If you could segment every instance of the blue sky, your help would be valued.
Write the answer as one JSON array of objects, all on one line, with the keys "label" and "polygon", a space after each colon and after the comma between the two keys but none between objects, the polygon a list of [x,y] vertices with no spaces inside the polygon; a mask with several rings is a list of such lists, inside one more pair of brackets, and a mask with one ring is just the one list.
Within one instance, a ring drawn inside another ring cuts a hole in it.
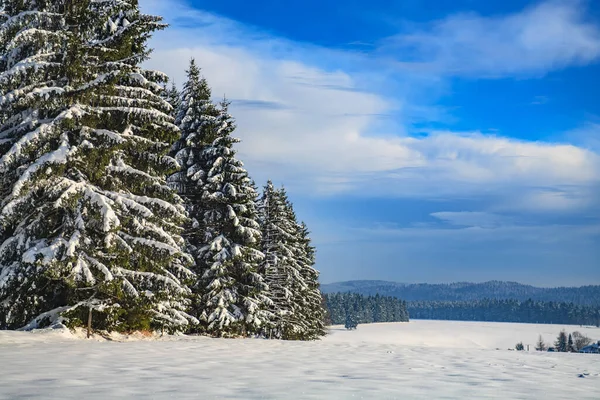
[{"label": "blue sky", "polygon": [[146,66],[166,72],[181,85],[188,60],[195,57],[217,96],[230,97],[241,140],[240,155],[257,183],[270,178],[286,185],[299,215],[311,228],[323,282],[357,279],[382,279],[405,282],[430,282],[512,280],[544,286],[600,284],[600,31],[600,3],[592,1],[558,1],[388,0],[356,1],[308,0],[301,2],[259,1],[141,0],[142,11],[164,16],[171,28],[156,34],[151,43],[155,51]]}]

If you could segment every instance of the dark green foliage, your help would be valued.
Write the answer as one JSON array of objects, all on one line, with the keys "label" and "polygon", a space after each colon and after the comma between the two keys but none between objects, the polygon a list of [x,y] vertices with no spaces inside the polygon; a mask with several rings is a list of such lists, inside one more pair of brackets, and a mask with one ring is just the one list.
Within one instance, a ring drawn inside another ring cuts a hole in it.
[{"label": "dark green foliage", "polygon": [[569,352],[574,352],[576,351],[574,347],[573,339],[571,334],[569,334],[568,337],[568,342],[567,347]]},{"label": "dark green foliage", "polygon": [[260,271],[269,287],[269,296],[272,301],[270,308],[270,323],[264,327],[264,336],[290,340],[315,340],[325,334],[325,312],[322,305],[322,297],[318,283],[319,272],[313,268],[315,261],[315,250],[312,246],[307,226],[298,223],[293,207],[287,196],[285,189],[275,189],[270,180],[265,187],[259,205],[262,240],[261,248],[265,256],[260,266]]},{"label": "dark green foliage", "polygon": [[555,347],[556,351],[561,352],[567,352],[568,350],[568,340],[566,332],[563,329],[559,334],[555,343]]},{"label": "dark green foliage", "polygon": [[171,103],[178,108],[176,122],[181,131],[181,137],[173,147],[172,152],[182,169],[169,177],[169,185],[183,197],[191,222],[184,228],[188,251],[194,256],[196,264],[195,268],[198,278],[193,287],[193,314],[200,319],[199,331],[215,336],[246,336],[258,333],[267,319],[265,308],[269,300],[264,293],[267,287],[258,271],[258,266],[264,255],[259,251],[261,235],[255,203],[258,196],[243,164],[236,156],[235,145],[240,141],[231,135],[236,127],[233,118],[228,112],[229,103],[225,100],[217,106],[211,102],[211,90],[192,58],[181,96],[177,98],[173,89],[169,95]]},{"label": "dark green foliage", "polygon": [[185,311],[188,291],[185,281],[194,274],[185,266],[190,260],[181,250],[180,224],[186,219],[180,201],[166,185],[165,176],[174,170],[174,160],[165,156],[179,133],[169,116],[170,106],[161,98],[164,75],[138,67],[148,56],[146,43],[152,32],[164,27],[159,18],[140,14],[136,1],[122,2],[3,0],[0,5],[4,10],[0,40],[0,94],[10,94],[0,106],[0,137],[2,156],[0,163],[2,198],[0,224],[0,328],[38,327],[61,321],[71,326],[83,325],[90,307],[99,325],[120,331],[167,324],[167,329],[178,329],[191,321]]},{"label": "dark green foliage", "polygon": [[600,285],[576,287],[542,288],[512,282],[492,281],[481,283],[472,283],[464,282],[445,284],[407,284],[383,281],[366,280],[362,281],[351,281],[328,284],[323,285],[322,289],[324,293],[349,292],[367,295],[373,295],[377,294],[395,297],[410,301],[481,301],[485,299],[493,299],[498,300],[515,299],[523,302],[531,299],[535,301],[573,303],[579,305],[600,306]]},{"label": "dark green foliage", "polygon": [[237,159],[234,146],[239,140],[231,136],[235,128],[234,120],[228,113],[228,102],[224,101],[220,104],[220,113],[217,119],[217,135],[210,145],[205,148],[202,154],[206,169],[201,202],[204,212],[203,218],[199,223],[203,239],[198,243],[191,242],[198,250],[195,254],[199,277],[197,292],[203,301],[201,319],[208,333],[215,335],[238,335],[245,336],[258,333],[267,318],[264,309],[268,300],[265,294],[267,287],[258,271],[258,267],[263,258],[260,248],[261,233],[255,204],[257,196],[247,172],[243,167],[243,163]]},{"label": "dark green foliage", "polygon": [[524,351],[524,346],[522,342],[520,342],[515,345],[515,350],[520,351]]},{"label": "dark green foliage", "polygon": [[351,330],[356,329],[358,325],[358,321],[356,317],[353,312],[348,312],[346,318],[345,323],[345,327],[346,329]]},{"label": "dark green foliage", "polygon": [[406,302],[392,297],[377,296],[363,296],[358,294],[346,293],[324,294],[328,311],[333,325],[345,324],[346,320],[349,315],[356,319],[358,323],[391,322],[409,322],[409,315],[406,308]]},{"label": "dark green foliage", "polygon": [[240,160],[236,158],[233,118],[228,113],[229,103],[212,104],[210,88],[192,59],[181,95],[173,83],[168,90],[166,75],[142,69],[139,65],[149,57],[146,44],[152,33],[165,27],[160,18],[139,13],[138,1],[42,0],[0,0],[0,261],[0,328],[38,328],[61,322],[69,327],[86,326],[90,315],[93,329],[128,331],[159,329],[171,332],[185,329],[217,336],[237,337],[259,334],[282,321],[279,338],[309,341],[324,336],[326,317],[315,265],[315,252],[306,226],[298,221],[284,190],[280,189],[281,216],[287,220],[286,266],[292,278],[279,280],[272,291],[288,302],[279,322],[269,313],[272,302],[266,295],[265,276],[277,274],[267,268],[261,271],[261,232],[256,209],[257,192]]},{"label": "dark green foliage", "polygon": [[546,351],[547,349],[547,347],[541,335],[539,335],[538,340],[537,340],[535,349],[538,351]]},{"label": "dark green foliage", "polygon": [[332,325],[332,322],[331,315],[327,307],[327,305],[325,295],[321,294],[321,306],[324,311],[323,320],[323,322],[324,326],[328,326]]},{"label": "dark green foliage", "polygon": [[165,100],[170,104],[171,108],[170,115],[175,119],[177,116],[178,111],[180,107],[181,102],[180,95],[181,95],[176,86],[175,83],[171,83],[170,88],[164,90],[163,96]]},{"label": "dark green foliage", "polygon": [[[210,168],[203,156],[203,152],[208,148],[219,135],[220,126],[218,119],[221,113],[217,106],[211,102],[211,91],[205,78],[201,76],[201,71],[193,58],[187,71],[187,80],[180,95],[174,86],[166,92],[166,96],[172,107],[176,107],[172,113],[176,116],[175,122],[181,131],[181,136],[173,146],[171,153],[177,160],[181,168],[169,178],[169,183],[186,201],[192,220],[202,221],[204,210],[201,206],[201,199],[203,192],[203,186],[207,177],[207,169]],[[192,233],[200,235],[196,230]],[[191,232],[185,232],[189,236]]]},{"label": "dark green foliage", "polygon": [[300,335],[307,327],[301,317],[301,302],[300,293],[304,285],[294,246],[297,240],[295,222],[291,218],[293,214],[288,208],[286,191],[275,189],[270,180],[265,187],[258,203],[262,236],[261,250],[265,256],[260,265],[260,272],[264,277],[269,288],[268,295],[271,300],[269,324],[264,327],[264,333],[267,337],[291,340]]},{"label": "dark green foliage", "polygon": [[[314,340],[326,334],[325,324],[326,316],[326,310],[323,304],[323,298],[320,290],[319,277],[319,272],[314,268],[315,262],[315,248],[312,246],[307,227],[303,221],[301,224],[296,224],[297,235],[299,239],[295,246],[296,258],[299,264],[300,270],[300,274],[305,284],[301,291],[301,317],[305,320],[306,328],[301,337],[304,340]],[[289,204],[289,209],[293,212],[291,204]]]},{"label": "dark green foliage", "polygon": [[576,305],[571,303],[544,302],[529,300],[523,302],[516,300],[495,300],[485,299],[477,301],[415,301],[407,303],[408,309],[412,318],[417,319],[481,321],[532,323],[565,324],[580,325],[578,324],[595,325],[600,318],[600,308]]}]

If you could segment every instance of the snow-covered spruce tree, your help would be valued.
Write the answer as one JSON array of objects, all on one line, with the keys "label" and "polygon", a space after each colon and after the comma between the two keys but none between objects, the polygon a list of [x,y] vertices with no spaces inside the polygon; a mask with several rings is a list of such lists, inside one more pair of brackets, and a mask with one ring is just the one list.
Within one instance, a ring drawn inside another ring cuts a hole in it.
[{"label": "snow-covered spruce tree", "polygon": [[275,189],[270,180],[265,187],[259,203],[260,219],[262,234],[262,250],[265,257],[259,268],[269,288],[269,296],[273,303],[271,307],[271,317],[269,325],[264,327],[264,336],[271,338],[294,340],[302,339],[307,330],[308,326],[304,320],[301,310],[303,303],[301,296],[307,289],[299,269],[299,264],[296,259],[297,255],[297,224],[291,214],[287,202],[287,197],[284,189]]},{"label": "snow-covered spruce tree", "polygon": [[258,271],[258,267],[264,256],[260,250],[261,232],[255,205],[257,194],[242,162],[236,158],[236,152],[232,146],[240,141],[230,135],[235,129],[234,121],[228,112],[229,103],[224,99],[220,104],[220,114],[217,120],[218,127],[217,136],[203,152],[203,157],[207,170],[202,199],[204,206],[204,217],[201,223],[204,239],[204,246],[199,248],[197,261],[201,274],[199,290],[202,300],[202,310],[201,319],[205,324],[206,332],[220,336],[242,336],[259,333],[261,326],[268,321],[268,313],[265,308],[271,303],[266,294],[267,287]]},{"label": "snow-covered spruce tree", "polygon": [[269,294],[273,301],[271,324],[265,329],[265,336],[295,340],[313,340],[325,335],[325,311],[318,281],[319,273],[314,267],[315,259],[315,249],[311,245],[308,229],[304,223],[299,224],[292,205],[284,188],[275,189],[270,180],[265,187],[259,204],[261,228],[263,234],[262,249],[266,257],[261,265],[261,272],[264,276],[269,287]]},{"label": "snow-covered spruce tree", "polygon": [[[297,226],[299,239],[296,243],[296,260],[299,265],[300,272],[305,284],[301,296],[302,307],[300,311],[306,327],[305,331],[303,332],[302,339],[309,340],[313,340],[325,335],[326,331],[325,327],[326,311],[323,305],[322,294],[320,290],[319,277],[319,272],[314,268],[315,262],[315,249],[311,244],[308,228],[304,222]],[[289,204],[290,210],[293,210]]]},{"label": "snow-covered spruce tree", "polygon": [[[184,200],[186,209],[190,218],[186,224],[183,235],[186,240],[186,248],[195,258],[199,249],[205,245],[204,233],[201,224],[204,219],[205,208],[202,198],[208,168],[203,158],[203,152],[217,136],[219,127],[218,120],[220,112],[216,106],[211,100],[211,91],[205,78],[201,76],[201,72],[193,58],[187,71],[187,80],[184,84],[182,92],[175,95],[176,87],[165,91],[165,98],[174,108],[175,123],[181,130],[180,136],[171,149],[171,154],[178,162],[180,169],[168,178],[168,183]],[[199,317],[201,313],[201,299],[198,292],[200,283],[196,281],[193,286],[195,294],[192,298],[192,313]]]},{"label": "snow-covered spruce tree", "polygon": [[204,210],[202,197],[209,167],[203,158],[203,151],[210,146],[219,134],[219,125],[218,120],[220,113],[219,109],[211,101],[211,91],[205,78],[201,76],[200,70],[192,58],[187,74],[187,80],[180,95],[176,96],[176,88],[172,88],[168,95],[169,101],[175,109],[176,123],[181,131],[180,137],[173,146],[171,153],[176,159],[181,168],[168,178],[168,183],[185,201],[185,205],[190,217],[189,223],[186,227],[184,235],[187,241],[191,253],[195,253],[198,245],[203,246],[204,238],[200,224],[204,218]]},{"label": "snow-covered spruce tree", "polygon": [[315,249],[312,247],[308,229],[304,223],[299,224],[292,204],[289,200],[284,188],[280,188],[281,197],[285,199],[286,215],[286,219],[292,223],[292,231],[293,239],[290,243],[293,250],[293,259],[296,269],[299,271],[301,280],[295,286],[299,289],[295,299],[297,311],[304,328],[296,337],[303,340],[314,340],[325,334],[324,320],[325,314],[321,304],[321,294],[318,281],[319,273],[314,267],[315,261]]},{"label": "snow-covered spruce tree", "polygon": [[266,286],[257,270],[263,255],[259,250],[260,242],[260,229],[255,208],[256,192],[246,170],[237,158],[233,145],[239,141],[231,136],[235,128],[234,122],[228,111],[228,103],[224,100],[218,108],[210,102],[210,90],[205,79],[200,77],[200,71],[192,60],[188,73],[188,80],[184,86],[177,121],[181,130],[181,138],[174,147],[176,158],[182,166],[182,170],[170,178],[169,182],[185,200],[192,223],[186,230],[186,238],[196,262],[198,281],[194,287],[195,297],[194,309],[201,321],[201,330],[211,335],[224,337],[245,336],[257,333],[269,317],[265,309],[270,300],[265,296]]},{"label": "snow-covered spruce tree", "polygon": [[140,14],[136,0],[0,0],[4,13],[0,33],[0,122],[2,199],[0,217],[0,328],[37,327],[61,320],[72,326],[85,325],[89,308],[93,309],[93,327],[120,330],[157,328],[180,329],[195,319],[185,313],[189,291],[184,281],[194,276],[186,265],[193,260],[181,251],[183,243],[179,227],[185,219],[181,200],[166,185],[165,176],[178,165],[166,154],[179,133],[169,116],[170,106],[160,97],[165,76],[138,67],[148,54],[145,43],[153,31],[163,28],[159,17]]}]

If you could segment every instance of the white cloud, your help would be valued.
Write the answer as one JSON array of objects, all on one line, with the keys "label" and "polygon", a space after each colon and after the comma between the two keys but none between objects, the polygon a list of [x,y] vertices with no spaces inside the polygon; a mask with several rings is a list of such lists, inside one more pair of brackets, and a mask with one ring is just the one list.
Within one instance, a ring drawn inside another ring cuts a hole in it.
[{"label": "white cloud", "polygon": [[498,200],[490,206],[490,210],[498,212],[503,212],[522,211],[530,213],[540,213],[551,212],[572,213],[587,209],[592,210],[600,217],[599,201],[600,197],[598,187],[568,186],[564,188],[554,188],[540,189],[533,187],[516,194],[512,193],[508,196],[499,196]]},{"label": "white cloud", "polygon": [[[500,243],[504,241],[526,242],[538,244],[566,243],[566,242],[583,244],[596,243],[600,233],[600,225],[596,224],[585,225],[569,224],[519,224],[510,222],[510,218],[499,217],[494,221],[492,214],[472,212],[470,216],[466,213],[443,213],[432,213],[442,215],[438,217],[455,227],[451,229],[435,227],[402,227],[378,226],[351,229],[352,237],[357,241],[372,241],[377,242],[381,240],[396,242],[414,241],[423,243],[431,249],[444,247],[453,242],[463,244],[471,244],[479,242],[491,242]],[[436,245],[432,245],[432,241],[436,241]]]},{"label": "white cloud", "polygon": [[[580,146],[580,147],[589,149],[596,152],[600,152],[600,123],[596,123],[590,122],[581,127],[568,132],[562,135],[565,139],[570,141]],[[595,119],[597,120],[600,118],[596,117]]]},{"label": "white cloud", "polygon": [[[343,63],[355,56],[303,44],[297,44],[248,29],[232,21],[188,8],[182,3],[177,6],[154,0],[144,0],[142,4],[144,11],[166,15],[168,21],[179,21],[179,25],[159,34],[153,42],[156,50],[147,66],[168,72],[180,84],[184,79],[184,70],[190,57],[195,57],[214,90],[213,94],[241,100],[231,106],[239,127],[237,133],[243,140],[240,150],[252,173],[259,182],[269,177],[314,193],[331,194],[350,192],[387,196],[462,196],[495,193],[516,208],[543,206],[550,210],[584,206],[595,200],[589,197],[595,192],[582,189],[597,186],[600,181],[600,158],[596,152],[571,145],[522,141],[478,133],[434,132],[423,138],[408,137],[403,130],[404,110],[413,107],[399,92],[394,100],[357,89],[365,76],[343,69]],[[552,3],[495,22],[494,28],[521,27],[524,43],[536,43],[525,20],[538,20],[544,16],[560,31],[575,26],[567,24],[578,20],[573,11],[562,16],[555,10],[572,10],[568,5]],[[579,33],[578,43],[588,43],[589,27]],[[585,46],[589,54],[595,54],[593,45]],[[484,22],[478,21],[471,25],[478,27]],[[394,121],[386,117],[394,113]],[[547,41],[541,39],[542,49]]]},{"label": "white cloud", "polygon": [[597,60],[600,56],[600,28],[587,18],[585,6],[585,2],[577,0],[557,0],[543,2],[519,12],[508,15],[485,17],[472,13],[464,13],[450,16],[431,25],[427,28],[394,36],[383,42],[380,51],[402,55],[411,54],[413,61],[420,61],[419,68],[429,68],[433,71],[444,74],[453,74],[483,77],[501,77],[519,75],[543,74],[549,71],[575,65],[584,65]]}]

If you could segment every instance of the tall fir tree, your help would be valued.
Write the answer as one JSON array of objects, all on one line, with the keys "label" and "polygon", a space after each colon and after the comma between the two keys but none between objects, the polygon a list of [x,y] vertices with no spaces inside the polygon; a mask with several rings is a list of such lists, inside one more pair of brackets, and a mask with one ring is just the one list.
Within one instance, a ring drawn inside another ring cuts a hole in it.
[{"label": "tall fir tree", "polygon": [[325,313],[318,281],[319,273],[314,267],[315,259],[315,250],[312,246],[307,227],[304,223],[298,224],[293,207],[284,188],[275,189],[270,180],[265,187],[259,204],[261,225],[263,236],[262,249],[265,254],[265,259],[261,266],[261,272],[265,277],[273,303],[271,323],[265,334],[271,337],[298,340],[314,340],[325,334]]},{"label": "tall fir tree", "polygon": [[220,336],[245,336],[259,333],[262,326],[269,320],[266,308],[271,301],[266,295],[267,286],[258,271],[259,266],[265,255],[260,251],[261,233],[255,204],[258,195],[241,161],[237,159],[234,145],[240,141],[230,135],[236,129],[233,119],[228,112],[229,103],[224,99],[220,104],[220,113],[217,119],[217,137],[201,152],[206,170],[202,196],[204,215],[200,224],[203,235],[202,247],[198,246],[197,261],[201,275],[199,290],[201,297],[202,320],[208,333]]},{"label": "tall fir tree", "polygon": [[93,327],[119,330],[165,328],[172,330],[182,329],[196,320],[187,314],[189,290],[185,283],[195,275],[188,267],[192,259],[182,251],[183,242],[179,226],[186,219],[181,200],[166,185],[165,177],[175,169],[176,162],[166,154],[180,133],[168,114],[170,107],[161,97],[165,75],[138,67],[149,54],[146,43],[152,33],[164,27],[160,18],[141,14],[136,0],[110,1],[64,0],[1,0],[0,55],[0,129],[2,198],[0,219],[0,328],[38,327],[61,320],[72,326],[85,325],[89,309],[93,310]]},{"label": "tall fir tree", "polygon": [[538,351],[546,351],[547,349],[547,347],[541,335],[540,334],[536,343],[535,348]]},{"label": "tall fir tree", "polygon": [[561,352],[567,352],[568,350],[568,340],[566,332],[563,329],[559,334],[555,343],[555,345],[556,351]]},{"label": "tall fir tree", "polygon": [[569,352],[575,352],[576,350],[574,346],[574,344],[572,334],[570,334],[568,335],[567,350]]},{"label": "tall fir tree", "polygon": [[260,219],[262,234],[262,250],[265,256],[259,268],[269,288],[269,297],[273,303],[270,308],[271,314],[270,324],[264,328],[263,333],[266,337],[281,339],[299,339],[306,328],[299,311],[301,306],[298,302],[302,278],[296,260],[297,253],[293,243],[298,239],[295,235],[295,221],[291,220],[284,190],[276,190],[269,180],[263,191],[259,204]]},{"label": "tall fir tree", "polygon": [[183,88],[176,121],[181,131],[181,138],[173,148],[173,152],[182,170],[169,178],[169,183],[184,198],[191,220],[185,234],[189,248],[195,259],[198,279],[193,289],[195,293],[194,307],[195,313],[202,321],[201,330],[214,336],[245,336],[258,333],[263,323],[267,320],[265,307],[269,301],[265,294],[266,286],[257,270],[263,255],[259,250],[260,234],[255,203],[257,194],[242,162],[237,159],[234,145],[239,141],[231,136],[235,128],[233,119],[228,112],[228,103],[224,100],[219,107],[211,103],[211,90],[193,59],[187,72],[188,79]]},{"label": "tall fir tree", "polygon": [[[298,270],[303,281],[298,302],[301,304],[299,312],[306,328],[300,337],[302,340],[314,340],[326,334],[325,323],[325,310],[322,304],[322,295],[320,290],[319,277],[319,272],[314,268],[315,262],[315,249],[311,244],[308,228],[304,222],[295,225],[297,241],[295,241],[295,255]],[[288,202],[289,211],[295,220],[292,204]]]},{"label": "tall fir tree", "polygon": [[173,87],[167,93],[167,97],[170,103],[174,108],[176,117],[175,122],[181,131],[181,135],[172,148],[171,153],[177,161],[180,169],[168,178],[169,185],[185,200],[185,205],[190,217],[189,224],[186,228],[184,234],[191,252],[196,252],[198,244],[204,243],[204,238],[199,226],[204,218],[204,210],[202,196],[204,192],[203,187],[206,181],[208,167],[203,157],[203,152],[217,138],[219,131],[218,119],[221,111],[211,102],[211,91],[205,78],[201,76],[201,72],[193,58],[187,71],[187,79],[180,94],[176,94],[177,89]]}]

